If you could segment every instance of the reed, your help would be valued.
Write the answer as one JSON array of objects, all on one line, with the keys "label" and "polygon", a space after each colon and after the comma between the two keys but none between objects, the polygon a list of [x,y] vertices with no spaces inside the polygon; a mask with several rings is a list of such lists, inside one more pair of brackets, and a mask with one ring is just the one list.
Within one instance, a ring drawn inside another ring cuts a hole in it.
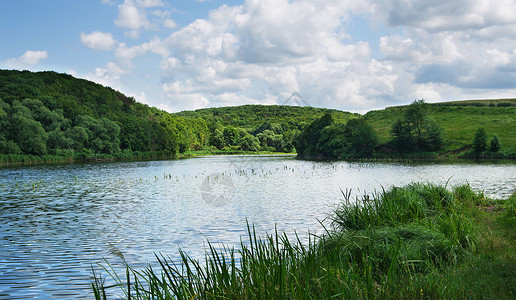
[{"label": "reed", "polygon": [[[162,255],[156,254],[158,268],[148,267],[140,271],[134,269],[124,262],[125,274],[119,275],[107,261],[100,271],[94,271],[92,287],[96,299],[108,299],[107,292],[121,291],[126,299],[327,299],[331,298],[352,299],[419,298],[462,298],[468,296],[460,281],[443,275],[446,269],[459,264],[475,250],[475,228],[471,209],[484,198],[482,194],[473,192],[469,186],[460,186],[449,190],[444,186],[417,183],[402,187],[396,187],[372,196],[364,196],[352,203],[349,191],[343,193],[345,200],[333,213],[332,226],[321,236],[309,235],[308,242],[302,243],[300,237],[290,238],[284,233],[275,232],[264,236],[259,235],[253,226],[247,224],[248,234],[241,242],[238,248],[216,247],[208,242],[204,260],[195,260],[180,250],[180,261],[175,261]],[[105,272],[116,284],[107,285],[101,276]]]}]

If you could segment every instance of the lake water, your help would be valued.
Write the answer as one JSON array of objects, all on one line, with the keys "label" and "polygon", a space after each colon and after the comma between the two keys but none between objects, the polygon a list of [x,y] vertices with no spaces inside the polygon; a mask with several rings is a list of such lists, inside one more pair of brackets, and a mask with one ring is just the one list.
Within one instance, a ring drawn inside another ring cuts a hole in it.
[{"label": "lake water", "polygon": [[357,195],[417,181],[454,185],[465,183],[493,198],[505,198],[516,189],[516,163],[459,163],[447,164],[432,162],[418,164],[302,161],[292,156],[209,156],[169,161],[101,163],[5,168],[0,170],[0,299],[92,299],[90,287],[91,264],[101,263],[103,258],[114,264],[120,263],[120,252],[132,267],[143,268],[148,262],[155,263],[154,253],[158,252],[173,258],[177,258],[179,247],[194,257],[201,258],[206,240],[231,246],[238,246],[240,239],[246,235],[246,221],[255,225],[258,233],[272,232],[276,228],[291,235],[296,231],[305,239],[308,232],[323,233],[320,224],[342,198],[341,190],[350,189]]}]

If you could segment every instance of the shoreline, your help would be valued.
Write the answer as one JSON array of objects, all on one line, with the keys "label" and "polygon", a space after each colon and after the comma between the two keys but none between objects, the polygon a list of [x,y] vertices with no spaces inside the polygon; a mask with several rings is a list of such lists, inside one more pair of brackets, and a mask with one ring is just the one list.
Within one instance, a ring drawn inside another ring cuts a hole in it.
[{"label": "shoreline", "polygon": [[476,157],[454,157],[438,155],[436,156],[420,156],[416,155],[371,157],[365,158],[353,157],[337,158],[315,157],[298,157],[296,153],[273,152],[265,151],[227,151],[218,150],[214,151],[190,151],[184,154],[180,154],[173,156],[147,155],[137,156],[130,158],[120,158],[115,156],[99,158],[76,159],[70,158],[60,157],[46,159],[43,157],[37,157],[30,155],[18,156],[22,160],[13,162],[5,161],[0,161],[0,168],[25,166],[62,165],[72,164],[91,163],[129,162],[148,161],[173,160],[207,156],[231,156],[252,155],[275,156],[292,156],[299,160],[316,161],[338,161],[361,162],[386,162],[410,163],[419,162],[440,162],[444,163],[451,162],[468,162],[472,163],[497,162],[516,162],[516,156],[498,157],[490,157],[486,156]]}]

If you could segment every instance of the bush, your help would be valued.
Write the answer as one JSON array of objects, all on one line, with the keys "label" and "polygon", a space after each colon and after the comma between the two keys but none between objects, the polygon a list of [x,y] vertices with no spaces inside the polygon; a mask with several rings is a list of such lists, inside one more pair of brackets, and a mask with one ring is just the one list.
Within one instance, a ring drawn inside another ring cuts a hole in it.
[{"label": "bush", "polygon": [[474,140],[473,143],[473,147],[474,151],[478,153],[481,152],[485,151],[487,148],[487,133],[485,129],[486,128],[480,127],[475,134]]},{"label": "bush", "polygon": [[497,136],[495,135],[494,135],[491,140],[490,143],[490,151],[493,152],[498,152],[501,148],[501,144]]}]

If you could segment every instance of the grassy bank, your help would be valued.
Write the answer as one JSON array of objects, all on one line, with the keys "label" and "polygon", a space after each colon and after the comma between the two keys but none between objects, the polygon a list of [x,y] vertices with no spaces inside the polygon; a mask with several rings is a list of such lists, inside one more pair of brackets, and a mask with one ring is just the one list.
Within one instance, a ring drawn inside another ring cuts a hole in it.
[{"label": "grassy bank", "polygon": [[0,154],[0,166],[22,165],[47,164],[72,163],[100,161],[110,162],[111,161],[132,161],[149,160],[172,159],[177,158],[180,156],[169,151],[148,151],[146,152],[125,150],[113,155],[98,153],[86,152],[63,151],[58,153],[39,156],[22,154]]},{"label": "grassy bank", "polygon": [[[124,274],[116,274],[107,266],[102,270],[96,270],[92,287],[97,299],[107,299],[107,294],[117,291],[132,299],[327,299],[331,298],[354,299],[413,299],[418,298],[475,299],[513,299],[516,295],[516,251],[514,227],[516,223],[516,196],[497,202],[486,199],[482,193],[475,193],[467,184],[450,189],[429,184],[412,184],[404,187],[399,187],[360,199],[350,199],[349,193],[344,193],[344,201],[332,213],[332,226],[323,236],[310,238],[308,243],[290,239],[286,235],[278,233],[260,238],[253,228],[249,227],[249,242],[242,243],[238,249],[216,249],[210,245],[202,262],[190,258],[187,253],[182,252],[182,262],[174,262],[157,254],[159,269],[134,270],[128,265]],[[102,278],[107,272],[118,284],[106,287]]]},{"label": "grassy bank", "polygon": [[[431,104],[432,113],[431,118],[439,124],[444,129],[444,154],[448,156],[457,156],[466,152],[471,149],[476,130],[481,127],[485,128],[488,134],[489,141],[492,136],[496,134],[500,140],[502,145],[501,151],[506,154],[516,154],[516,117],[516,99],[502,99],[500,100],[456,101],[441,103]],[[373,127],[377,133],[381,143],[387,143],[392,138],[390,131],[395,121],[404,115],[407,106],[400,106],[398,107],[389,107],[383,110],[373,111],[367,113],[364,117]]]},{"label": "grassy bank", "polygon": [[192,150],[191,151],[187,151],[183,156],[187,157],[192,156],[218,155],[295,155],[295,153],[278,152],[266,151],[254,151],[232,150],[200,150],[196,151]]}]

